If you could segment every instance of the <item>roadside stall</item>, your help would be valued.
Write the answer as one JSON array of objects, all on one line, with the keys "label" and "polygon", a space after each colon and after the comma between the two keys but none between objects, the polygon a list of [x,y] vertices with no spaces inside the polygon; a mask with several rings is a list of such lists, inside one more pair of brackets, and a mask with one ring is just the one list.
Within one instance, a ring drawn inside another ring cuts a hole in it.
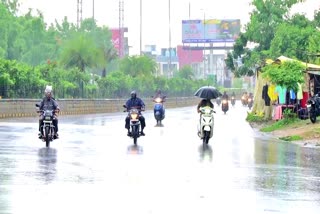
[{"label": "roadside stall", "polygon": [[[286,109],[290,109],[292,113],[298,114],[299,118],[304,119],[308,118],[307,106],[307,101],[309,97],[316,93],[320,92],[320,66],[312,64],[299,61],[302,65],[306,66],[306,69],[304,73],[304,80],[300,85],[298,82],[298,88],[295,90],[287,90],[286,86],[281,86],[276,84],[272,82],[267,78],[262,75],[261,71],[256,72],[257,78],[257,82],[255,90],[255,101],[257,101],[254,107],[253,112],[260,115],[262,111],[265,116],[265,119],[271,118],[274,120],[279,120],[283,118],[283,114]],[[266,60],[266,65],[274,64],[274,63],[278,64],[282,63],[286,61],[293,61],[293,59],[283,56],[281,56],[275,60]]]}]

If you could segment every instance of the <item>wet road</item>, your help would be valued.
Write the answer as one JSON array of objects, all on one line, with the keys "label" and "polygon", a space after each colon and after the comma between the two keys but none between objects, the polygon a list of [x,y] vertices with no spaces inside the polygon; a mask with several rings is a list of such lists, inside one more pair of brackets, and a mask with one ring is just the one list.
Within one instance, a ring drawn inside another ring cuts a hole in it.
[{"label": "wet road", "polygon": [[214,137],[209,141],[210,146],[204,151],[201,142],[196,133],[198,115],[194,108],[167,109],[163,127],[155,127],[155,121],[150,111],[144,113],[147,123],[146,136],[138,139],[138,147],[132,147],[132,139],[128,138],[124,126],[125,113],[112,114],[60,117],[60,139],[54,141],[49,149],[45,148],[45,143],[37,139],[37,118],[0,120],[0,213],[34,213],[85,213],[140,214],[237,213],[319,213],[320,209],[320,149],[301,147],[259,135],[244,121],[247,109],[237,106],[224,115],[219,108],[215,116]]}]

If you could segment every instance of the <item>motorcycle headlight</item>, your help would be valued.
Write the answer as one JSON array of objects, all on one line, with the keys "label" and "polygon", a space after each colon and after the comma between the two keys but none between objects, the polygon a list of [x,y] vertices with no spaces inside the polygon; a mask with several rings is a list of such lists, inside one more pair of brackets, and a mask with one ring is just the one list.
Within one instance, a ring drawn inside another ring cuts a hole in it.
[{"label": "motorcycle headlight", "polygon": [[155,102],[160,103],[161,101],[161,97],[160,99],[159,97],[155,99]]},{"label": "motorcycle headlight", "polygon": [[131,115],[132,120],[133,119],[137,119],[138,118],[138,114],[134,113],[132,114]]},{"label": "motorcycle headlight", "polygon": [[45,119],[46,120],[51,120],[51,117],[50,116],[46,116]]},{"label": "motorcycle headlight", "polygon": [[227,100],[223,100],[223,104],[227,104]]},{"label": "motorcycle headlight", "polygon": [[246,98],[243,96],[240,98],[244,100]]},{"label": "motorcycle headlight", "polygon": [[249,97],[248,102],[251,102],[251,99]]}]

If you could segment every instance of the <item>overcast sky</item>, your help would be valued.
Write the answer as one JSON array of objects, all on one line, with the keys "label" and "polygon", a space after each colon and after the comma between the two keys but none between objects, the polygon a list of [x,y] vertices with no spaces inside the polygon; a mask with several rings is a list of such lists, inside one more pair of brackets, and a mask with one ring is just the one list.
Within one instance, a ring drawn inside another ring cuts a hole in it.
[{"label": "overcast sky", "polygon": [[[250,5],[251,0],[171,0],[171,47],[181,44],[181,20],[189,19],[189,2],[191,6],[191,19],[203,19],[205,14],[206,19],[214,18],[219,19],[227,18],[234,19],[240,19],[243,25],[249,21],[249,14],[252,9]],[[169,18],[168,5],[169,0],[142,0],[143,13],[142,32],[142,46],[149,44],[156,44],[158,49],[165,47],[169,47]],[[27,11],[27,8],[33,8],[38,9],[43,12],[46,23],[54,22],[56,18],[60,23],[65,15],[70,22],[76,23],[77,15],[77,0],[21,0],[21,11]],[[129,46],[133,46],[130,50],[130,54],[138,54],[140,46],[140,0],[124,0],[124,26],[128,28]],[[119,27],[119,0],[94,0],[95,4],[95,18],[99,25],[105,25],[111,28],[115,27]],[[305,4],[294,7],[294,11],[304,12],[311,18],[314,10],[320,8],[320,0],[306,0]],[[83,0],[83,18],[92,17],[93,0]]]}]

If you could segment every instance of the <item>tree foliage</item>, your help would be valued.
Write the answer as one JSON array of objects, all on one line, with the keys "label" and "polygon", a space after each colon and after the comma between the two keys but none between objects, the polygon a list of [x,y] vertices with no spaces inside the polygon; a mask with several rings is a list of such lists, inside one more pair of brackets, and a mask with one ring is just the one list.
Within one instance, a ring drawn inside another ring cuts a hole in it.
[{"label": "tree foliage", "polygon": [[124,73],[133,77],[144,76],[150,76],[155,74],[157,67],[157,65],[155,61],[149,57],[147,56],[127,56],[129,57],[125,57],[120,63],[120,71],[121,69]]},{"label": "tree foliage", "polygon": [[268,79],[273,83],[277,85],[284,86],[289,90],[291,89],[295,91],[297,91],[298,87],[297,83],[303,83],[304,81],[303,71],[304,71],[306,67],[300,62],[298,61],[285,61],[281,63],[274,63],[266,66],[262,68],[263,74],[264,77]]},{"label": "tree foliage", "polygon": [[187,65],[188,66],[185,66],[180,69],[175,74],[175,76],[180,78],[190,80],[194,79],[194,73],[192,69],[192,67]]},{"label": "tree foliage", "polygon": [[111,32],[107,26],[98,26],[94,19],[84,19],[79,28],[70,22],[66,17],[62,20],[49,25],[44,22],[44,14],[39,11],[29,10],[26,14],[18,15],[19,4],[17,0],[0,0],[0,97],[5,98],[38,98],[43,96],[43,90],[47,84],[53,85],[55,98],[112,98],[127,97],[131,90],[137,90],[140,96],[151,97],[156,89],[160,89],[169,96],[192,96],[200,86],[214,84],[208,80],[195,80],[191,67],[182,68],[175,77],[169,79],[165,77],[156,75],[158,68],[154,60],[146,56],[132,56],[119,59],[111,41]]},{"label": "tree foliage", "polygon": [[[302,60],[304,59],[309,36],[315,31],[315,21],[311,21],[307,19],[303,15],[295,14],[291,17],[289,15],[292,6],[305,0],[253,0],[252,5],[254,8],[250,15],[250,21],[245,27],[245,32],[241,33],[239,37],[236,41],[233,50],[232,55],[235,60],[241,56],[244,67],[233,69],[232,64],[228,63],[227,67],[237,75],[235,76],[242,76],[251,74],[264,63],[265,59],[271,57],[271,58],[278,57],[281,55],[290,54],[290,57],[296,58]],[[299,27],[303,29],[302,32],[298,31]],[[255,47],[248,47],[249,43],[251,46]],[[233,61],[229,59],[229,63]]]}]

